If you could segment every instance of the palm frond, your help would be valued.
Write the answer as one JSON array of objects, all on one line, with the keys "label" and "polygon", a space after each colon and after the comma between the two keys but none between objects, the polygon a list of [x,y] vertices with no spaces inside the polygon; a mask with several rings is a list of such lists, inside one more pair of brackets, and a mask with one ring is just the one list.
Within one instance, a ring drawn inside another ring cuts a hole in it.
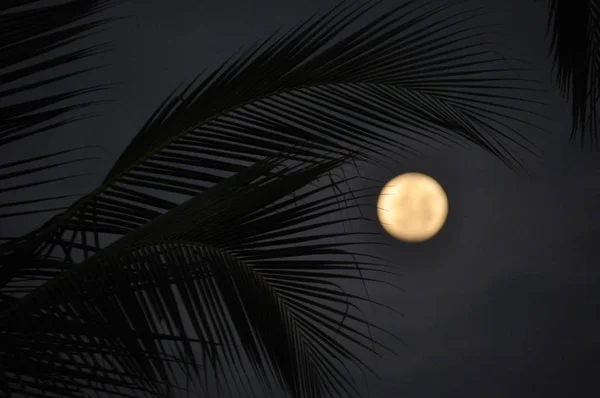
[{"label": "palm frond", "polygon": [[[42,172],[59,168],[64,168],[74,164],[90,160],[99,159],[96,157],[78,157],[74,159],[67,159],[65,155],[69,153],[91,147],[83,147],[67,150],[59,151],[38,156],[31,156],[27,158],[0,164],[0,194],[13,193],[33,187],[46,184],[54,183],[61,180],[77,177],[81,175],[68,175],[56,178],[56,177],[51,178],[47,176],[43,176]],[[58,195],[42,198],[19,200],[11,202],[0,202],[0,218],[16,217],[24,215],[68,209],[68,207],[56,208],[43,207],[43,208],[23,210],[23,205],[38,204],[63,199],[75,196],[83,196],[83,194],[68,194],[66,195]],[[16,207],[20,211],[4,212],[4,209],[12,209]],[[24,182],[23,177],[33,177],[33,181]]]},{"label": "palm frond", "polygon": [[154,396],[170,396],[183,385],[177,382],[176,372],[192,377],[197,386],[195,391],[211,396],[252,394],[250,375],[258,376],[267,392],[275,380],[293,397],[334,397],[360,393],[345,368],[352,363],[360,369],[367,367],[355,348],[371,353],[378,342],[360,327],[378,328],[355,313],[360,301],[370,301],[340,288],[341,280],[376,281],[356,272],[388,272],[385,266],[345,248],[368,241],[368,234],[318,233],[320,229],[348,221],[335,216],[358,205],[352,201],[348,202],[328,185],[308,185],[345,162],[348,156],[336,160],[290,164],[277,159],[261,162],[216,185],[119,240],[86,261],[35,290],[1,315],[2,334],[0,356],[5,377],[0,386],[7,391],[30,395],[39,391],[71,391],[75,398],[80,388],[122,396],[138,390]]},{"label": "palm frond", "polygon": [[[424,143],[434,145],[468,141],[485,149],[509,165],[519,167],[521,161],[514,146],[530,151],[533,145],[516,130],[533,104],[522,97],[522,91],[534,89],[530,81],[513,76],[514,68],[505,67],[505,60],[490,50],[493,43],[481,42],[482,28],[473,24],[481,10],[465,11],[458,6],[462,1],[440,6],[410,1],[367,19],[380,2],[368,1],[354,4],[342,3],[320,17],[309,20],[286,33],[273,36],[229,60],[210,74],[202,74],[184,90],[175,90],[155,112],[119,158],[100,187],[31,233],[0,246],[0,253],[7,256],[20,251],[39,257],[60,256],[71,265],[76,252],[86,259],[99,250],[98,235],[113,240],[133,232],[183,201],[209,189],[261,159],[283,153],[289,159],[332,159],[349,150],[361,149],[362,155],[373,161],[382,161],[393,151],[398,154],[415,153],[415,146]],[[21,279],[18,265],[2,268],[0,273],[11,272],[3,280]],[[361,21],[363,27],[351,31]]]},{"label": "palm frond", "polygon": [[550,50],[556,77],[556,84],[560,89],[563,96],[571,101],[573,122],[571,136],[572,141],[579,139],[582,148],[588,140],[590,148],[598,146],[598,129],[597,108],[600,91],[600,3],[596,0],[583,0],[574,2],[563,0],[548,0],[549,15],[548,20],[548,29],[551,34]]},{"label": "palm frond", "polygon": [[[91,18],[116,2],[111,0],[75,0],[61,1],[20,0],[16,1],[4,1],[0,7],[0,101],[0,147],[6,151],[13,150],[10,146],[32,138],[49,138],[45,135],[68,124],[90,117],[90,113],[81,113],[87,108],[101,101],[82,101],[87,94],[107,89],[109,85],[98,85],[72,90],[58,90],[55,85],[95,69],[78,67],[78,61],[98,54],[106,49],[106,45],[77,45],[79,41],[97,32],[99,28],[112,20]],[[0,164],[0,192],[6,198],[9,194],[18,196],[26,189],[64,179],[77,177],[66,172],[73,163],[91,159],[87,156],[72,160],[67,157],[72,151],[82,147],[30,157]],[[60,207],[44,203],[67,197],[70,193],[34,201],[15,199],[0,204],[2,208],[12,208],[10,213],[0,213],[0,217],[11,217],[65,210],[66,206]],[[61,167],[59,178],[46,177],[44,171]],[[48,159],[54,162],[50,164],[43,164]]]},{"label": "palm frond", "polygon": [[[77,61],[97,54],[105,49],[105,45],[94,45],[82,48],[74,48],[70,45],[94,33],[97,28],[112,20],[106,19],[84,22],[88,18],[104,10],[113,4],[114,0],[70,0],[59,3],[36,0],[3,3],[0,16],[0,46],[3,56],[0,62],[0,96],[3,104],[0,110],[0,146],[58,128],[79,119],[65,117],[74,111],[93,104],[94,102],[81,103],[70,105],[60,105],[70,99],[94,91],[107,88],[109,86],[95,86],[27,100],[18,99],[25,94],[31,98],[41,88],[87,72],[92,69],[82,69],[71,72],[60,73],[60,68],[72,64]],[[56,72],[55,76],[44,78],[38,78],[48,71]]]}]

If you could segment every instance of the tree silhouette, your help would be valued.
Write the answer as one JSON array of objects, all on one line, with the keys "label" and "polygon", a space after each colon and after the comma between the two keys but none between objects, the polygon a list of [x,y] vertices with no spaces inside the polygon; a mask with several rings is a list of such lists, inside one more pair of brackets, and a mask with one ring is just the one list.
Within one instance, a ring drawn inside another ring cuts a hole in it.
[{"label": "tree silhouette", "polygon": [[[110,396],[173,396],[188,388],[205,395],[251,395],[262,388],[267,394],[279,388],[292,397],[329,397],[361,394],[347,366],[370,369],[358,352],[369,353],[379,346],[369,330],[381,329],[356,313],[369,296],[346,292],[339,281],[382,282],[390,266],[353,248],[356,243],[381,242],[367,233],[331,232],[331,228],[353,218],[339,216],[343,210],[357,209],[369,192],[347,189],[350,178],[337,176],[341,166],[355,162],[381,162],[398,154],[414,152],[415,143],[475,144],[514,168],[523,167],[514,146],[532,151],[532,145],[519,131],[532,102],[522,99],[522,90],[534,90],[529,80],[517,77],[482,35],[482,27],[475,24],[482,9],[459,9],[462,0],[438,7],[413,0],[384,10],[377,0],[341,4],[281,34],[275,34],[232,58],[210,73],[202,73],[184,89],[175,89],[140,129],[98,187],[64,209],[46,205],[64,195],[2,203],[2,217],[19,218],[38,212],[55,212],[43,225],[19,237],[5,237],[0,247],[0,389],[7,395],[78,397],[93,392]],[[80,112],[92,102],[61,103],[107,87],[99,85],[50,96],[38,94],[45,85],[73,77],[76,73],[60,74],[58,67],[98,53],[103,46],[85,46],[87,36],[111,20],[89,20],[114,2],[107,0],[71,0],[61,3],[31,0],[3,2],[0,6],[1,77],[0,144],[7,147],[19,141],[51,137],[54,130],[88,115]],[[12,193],[73,176],[68,167],[86,158],[71,159],[77,147],[0,164],[3,193]],[[39,173],[56,168],[56,177],[48,178]]]}]

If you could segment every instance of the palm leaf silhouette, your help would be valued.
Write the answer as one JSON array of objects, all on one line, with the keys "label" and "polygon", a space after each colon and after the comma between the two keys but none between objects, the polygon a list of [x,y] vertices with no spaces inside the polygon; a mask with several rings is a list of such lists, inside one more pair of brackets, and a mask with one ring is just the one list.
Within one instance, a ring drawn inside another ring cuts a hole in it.
[{"label": "palm leaf silhouette", "polygon": [[85,390],[132,397],[137,390],[156,396],[171,396],[182,386],[181,373],[207,395],[231,392],[253,394],[252,376],[256,376],[265,392],[277,384],[293,397],[329,397],[358,393],[352,376],[342,369],[349,364],[366,367],[354,348],[369,352],[377,342],[359,326],[376,327],[351,312],[363,298],[343,291],[338,280],[377,281],[362,272],[388,272],[386,265],[348,249],[361,238],[347,232],[333,233],[320,230],[343,222],[325,219],[357,205],[347,199],[362,199],[363,194],[339,189],[346,179],[317,187],[311,185],[350,160],[383,161],[390,151],[413,152],[415,143],[474,142],[514,168],[522,166],[511,145],[530,150],[532,145],[514,127],[530,109],[517,90],[533,90],[531,81],[513,76],[514,71],[481,40],[481,28],[471,24],[481,11],[458,10],[459,2],[437,7],[410,1],[367,19],[380,2],[368,1],[354,4],[343,3],[283,34],[276,34],[224,63],[212,73],[202,74],[183,90],[175,90],[158,108],[114,164],[101,186],[33,231],[1,245],[0,292],[3,298],[1,354],[4,390],[36,396],[45,391],[61,396],[81,396]]},{"label": "palm leaf silhouette", "polygon": [[588,140],[590,147],[598,147],[597,139],[598,131],[596,111],[600,94],[600,47],[598,43],[600,36],[599,24],[600,20],[600,3],[595,0],[585,0],[574,2],[562,0],[548,0],[549,15],[548,20],[548,28],[551,34],[550,46],[556,77],[556,82],[564,97],[571,100],[573,121],[571,136],[572,141],[578,138],[583,147]]},{"label": "palm leaf silhouette", "polygon": [[[177,205],[161,196],[159,192],[177,193],[184,198],[193,196],[265,156],[275,154],[294,145],[298,148],[291,156],[330,156],[348,148],[369,148],[380,157],[390,149],[411,150],[410,142],[453,142],[464,138],[485,148],[508,164],[519,165],[519,161],[506,146],[513,141],[530,151],[533,146],[507,123],[520,119],[518,113],[526,111],[513,103],[527,103],[517,95],[505,95],[506,91],[532,89],[528,82],[510,75],[515,69],[497,67],[494,62],[505,62],[479,42],[480,30],[467,24],[478,12],[453,11],[454,4],[428,8],[410,1],[371,21],[346,37],[335,39],[344,29],[363,18],[378,2],[349,5],[343,3],[323,16],[307,22],[285,34],[271,38],[224,64],[201,81],[166,99],[122,154],[98,189],[76,202],[70,209],[48,221],[44,226],[3,249],[5,253],[15,248],[48,256],[61,247],[68,262],[73,250],[82,251],[86,257],[100,249],[87,234],[98,233],[122,236]],[[14,267],[7,280],[18,278],[22,268]]]},{"label": "palm leaf silhouette", "polygon": [[[0,108],[0,147],[35,137],[47,137],[51,132],[64,126],[90,116],[90,114],[75,115],[82,110],[101,101],[72,102],[90,93],[109,88],[109,85],[97,85],[75,90],[63,91],[53,94],[42,94],[45,88],[91,71],[96,68],[78,68],[74,71],[65,72],[63,67],[77,65],[77,61],[104,52],[107,45],[101,44],[82,47],[72,45],[95,33],[112,19],[89,20],[93,16],[109,7],[114,2],[105,0],[72,0],[58,4],[31,0],[3,2],[0,6],[0,47],[3,55],[0,61],[0,97],[2,101]],[[43,154],[0,164],[0,181],[9,185],[0,189],[1,193],[21,191],[33,187],[75,177],[64,172],[57,178],[36,177],[43,171],[58,168],[93,159],[89,156],[82,156],[72,159],[67,156],[86,148],[72,148],[65,150]],[[69,196],[61,195],[32,200],[2,203],[0,217],[4,218],[60,210],[62,208],[26,209],[28,204],[52,201]],[[19,181],[20,177],[34,177],[34,181],[24,183]],[[39,77],[50,72],[51,77]]]},{"label": "palm leaf silhouette", "polygon": [[[350,234],[304,234],[344,220],[327,221],[322,218],[351,206],[340,205],[339,195],[315,196],[326,187],[312,188],[301,194],[306,203],[296,206],[299,198],[288,195],[344,162],[343,158],[312,166],[300,165],[274,170],[275,162],[260,163],[206,191],[111,245],[69,272],[39,288],[6,313],[2,323],[10,325],[10,333],[3,336],[5,356],[30,359],[25,363],[6,362],[9,372],[36,377],[30,369],[40,369],[39,385],[62,386],[73,390],[87,381],[98,382],[96,389],[109,391],[109,386],[118,384],[123,369],[135,382],[138,389],[161,396],[161,386],[175,384],[169,375],[174,375],[181,364],[164,362],[162,355],[169,350],[165,342],[177,342],[178,358],[196,369],[196,382],[209,393],[208,387],[200,384],[209,377],[200,369],[212,368],[217,375],[216,380],[231,380],[230,373],[249,374],[254,370],[268,381],[270,369],[293,396],[335,396],[352,389],[349,377],[335,365],[335,357],[363,366],[363,361],[349,348],[353,345],[369,350],[374,340],[360,329],[340,322],[343,318],[376,327],[336,306],[355,297],[338,286],[336,279],[359,279],[352,271],[386,271],[380,264],[350,258],[342,246],[360,242]],[[67,358],[46,363],[44,352],[52,344],[62,356],[104,352],[107,363],[105,375],[97,378],[98,364],[80,364],[75,378],[69,370],[74,360]],[[336,335],[353,344],[343,345],[335,340]],[[186,331],[185,319],[191,319],[191,331]],[[202,348],[202,355],[193,352],[195,344]],[[243,378],[236,393],[245,390]],[[181,295],[181,305],[177,305],[176,292]],[[91,345],[82,344],[84,338],[95,343]],[[44,297],[42,304],[35,296]],[[74,338],[83,340],[75,345]]]},{"label": "palm leaf silhouette", "polygon": [[[0,47],[3,56],[0,62],[0,147],[8,152],[13,145],[33,139],[48,139],[52,132],[66,125],[93,116],[80,111],[102,102],[85,100],[88,94],[107,89],[111,85],[94,85],[73,90],[54,90],[55,94],[48,94],[47,88],[91,71],[96,68],[82,68],[77,61],[102,53],[107,48],[105,44],[82,44],[83,40],[97,33],[102,26],[114,20],[110,18],[97,19],[91,18],[116,3],[110,0],[71,0],[59,3],[36,0],[17,1],[4,1],[0,7]],[[0,202],[0,218],[7,219],[39,213],[56,212],[68,208],[51,204],[80,194],[68,193],[32,199],[20,199],[30,188],[75,178],[80,176],[69,171],[69,166],[96,158],[80,154],[91,147],[81,147],[34,155],[0,163],[0,192],[6,200],[6,194],[17,194],[16,199]],[[0,308],[13,299],[4,290],[0,295]],[[0,279],[4,282],[11,266],[3,261]],[[58,174],[52,177],[47,177],[47,170],[56,170]],[[13,237],[2,236],[2,240],[9,240]]]}]

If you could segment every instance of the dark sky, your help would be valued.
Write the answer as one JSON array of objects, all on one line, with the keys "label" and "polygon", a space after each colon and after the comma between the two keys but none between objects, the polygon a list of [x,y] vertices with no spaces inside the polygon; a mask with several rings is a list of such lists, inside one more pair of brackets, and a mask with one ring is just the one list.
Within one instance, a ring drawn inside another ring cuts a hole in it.
[{"label": "dark sky", "polygon": [[[367,169],[369,176],[385,180],[406,171],[420,171],[434,176],[446,189],[451,204],[448,222],[439,235],[426,243],[411,245],[388,239],[392,245],[383,252],[405,275],[395,282],[407,291],[403,292],[383,288],[371,291],[372,296],[404,313],[403,319],[375,309],[367,316],[403,338],[407,346],[379,337],[399,354],[397,358],[386,354],[376,367],[382,380],[370,383],[371,397],[539,397],[592,395],[600,390],[595,382],[600,363],[600,270],[597,264],[598,226],[600,222],[600,159],[597,154],[585,152],[568,142],[569,128],[568,108],[553,89],[542,98],[549,102],[552,119],[544,123],[550,134],[532,130],[530,136],[540,147],[544,156],[527,158],[531,176],[522,178],[479,149],[448,148],[429,150],[425,158],[396,163],[394,173]],[[86,167],[99,174],[80,183],[81,192],[94,188],[112,162],[158,104],[176,84],[188,81],[205,67],[215,67],[240,46],[251,44],[282,25],[289,26],[333,5],[338,0],[133,0],[110,12],[115,15],[134,14],[138,17],[112,24],[104,36],[115,41],[115,50],[100,58],[108,67],[92,76],[95,80],[124,82],[107,96],[117,102],[103,108],[104,117],[65,130],[43,146],[64,146],[67,136],[72,145],[103,145],[114,155]],[[529,0],[479,0],[473,3],[490,9],[492,20],[504,26],[500,40],[509,49],[505,55],[524,59],[540,69],[538,78],[550,86],[550,65],[546,58],[544,2]],[[29,229],[26,224],[12,228]]]}]

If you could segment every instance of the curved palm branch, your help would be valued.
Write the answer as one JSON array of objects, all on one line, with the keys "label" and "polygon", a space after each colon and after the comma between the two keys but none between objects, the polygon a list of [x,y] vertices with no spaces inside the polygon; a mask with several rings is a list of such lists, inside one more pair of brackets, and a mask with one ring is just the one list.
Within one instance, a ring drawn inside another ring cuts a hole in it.
[{"label": "curved palm branch", "polygon": [[[367,1],[358,5],[342,3],[321,17],[312,19],[281,35],[275,35],[228,61],[210,74],[202,74],[184,90],[175,90],[156,111],[122,154],[99,188],[77,201],[66,211],[52,218],[39,229],[0,247],[0,252],[7,260],[0,271],[1,293],[15,298],[29,293],[33,288],[22,287],[14,291],[14,281],[31,281],[33,285],[66,269],[101,250],[103,239],[113,240],[128,234],[174,208],[182,201],[201,193],[266,156],[278,155],[293,159],[332,159],[352,149],[369,149],[360,156],[381,161],[392,148],[399,153],[412,151],[416,142],[430,144],[468,141],[484,148],[508,164],[517,167],[521,164],[511,144],[530,150],[532,144],[515,130],[533,103],[522,98],[519,90],[534,90],[531,81],[511,76],[515,68],[506,68],[503,59],[490,50],[490,43],[481,43],[481,28],[472,24],[480,10],[466,12],[455,7],[459,2],[437,7],[409,1],[363,23],[363,27],[345,35],[352,25],[365,19],[379,2]],[[35,268],[17,260],[25,257],[35,261]],[[65,263],[57,268],[57,260]]]},{"label": "curved palm branch", "polygon": [[573,2],[562,0],[548,0],[549,13],[548,26],[552,36],[550,47],[556,72],[556,82],[564,97],[571,100],[573,121],[571,139],[575,140],[579,137],[582,147],[588,140],[590,147],[597,147],[598,121],[596,112],[600,95],[600,3],[596,0],[584,0]]},{"label": "curved palm branch", "polygon": [[338,283],[342,280],[370,281],[369,272],[392,272],[365,256],[360,261],[343,247],[366,242],[349,233],[315,234],[320,228],[344,222],[338,217],[332,221],[329,216],[356,206],[325,186],[307,187],[311,182],[347,161],[348,157],[311,164],[284,165],[278,160],[261,162],[200,194],[111,245],[78,266],[34,291],[2,315],[1,359],[5,391],[35,396],[40,391],[57,391],[59,396],[81,397],[79,388],[129,397],[132,389],[156,396],[172,396],[180,387],[175,374],[187,374],[197,387],[193,390],[213,397],[227,391],[234,396],[252,393],[251,375],[257,376],[266,392],[276,380],[292,397],[331,397],[359,393],[346,366],[367,367],[355,349],[372,352],[376,341],[358,326],[377,327],[354,313],[359,301],[370,301],[345,291]]}]

